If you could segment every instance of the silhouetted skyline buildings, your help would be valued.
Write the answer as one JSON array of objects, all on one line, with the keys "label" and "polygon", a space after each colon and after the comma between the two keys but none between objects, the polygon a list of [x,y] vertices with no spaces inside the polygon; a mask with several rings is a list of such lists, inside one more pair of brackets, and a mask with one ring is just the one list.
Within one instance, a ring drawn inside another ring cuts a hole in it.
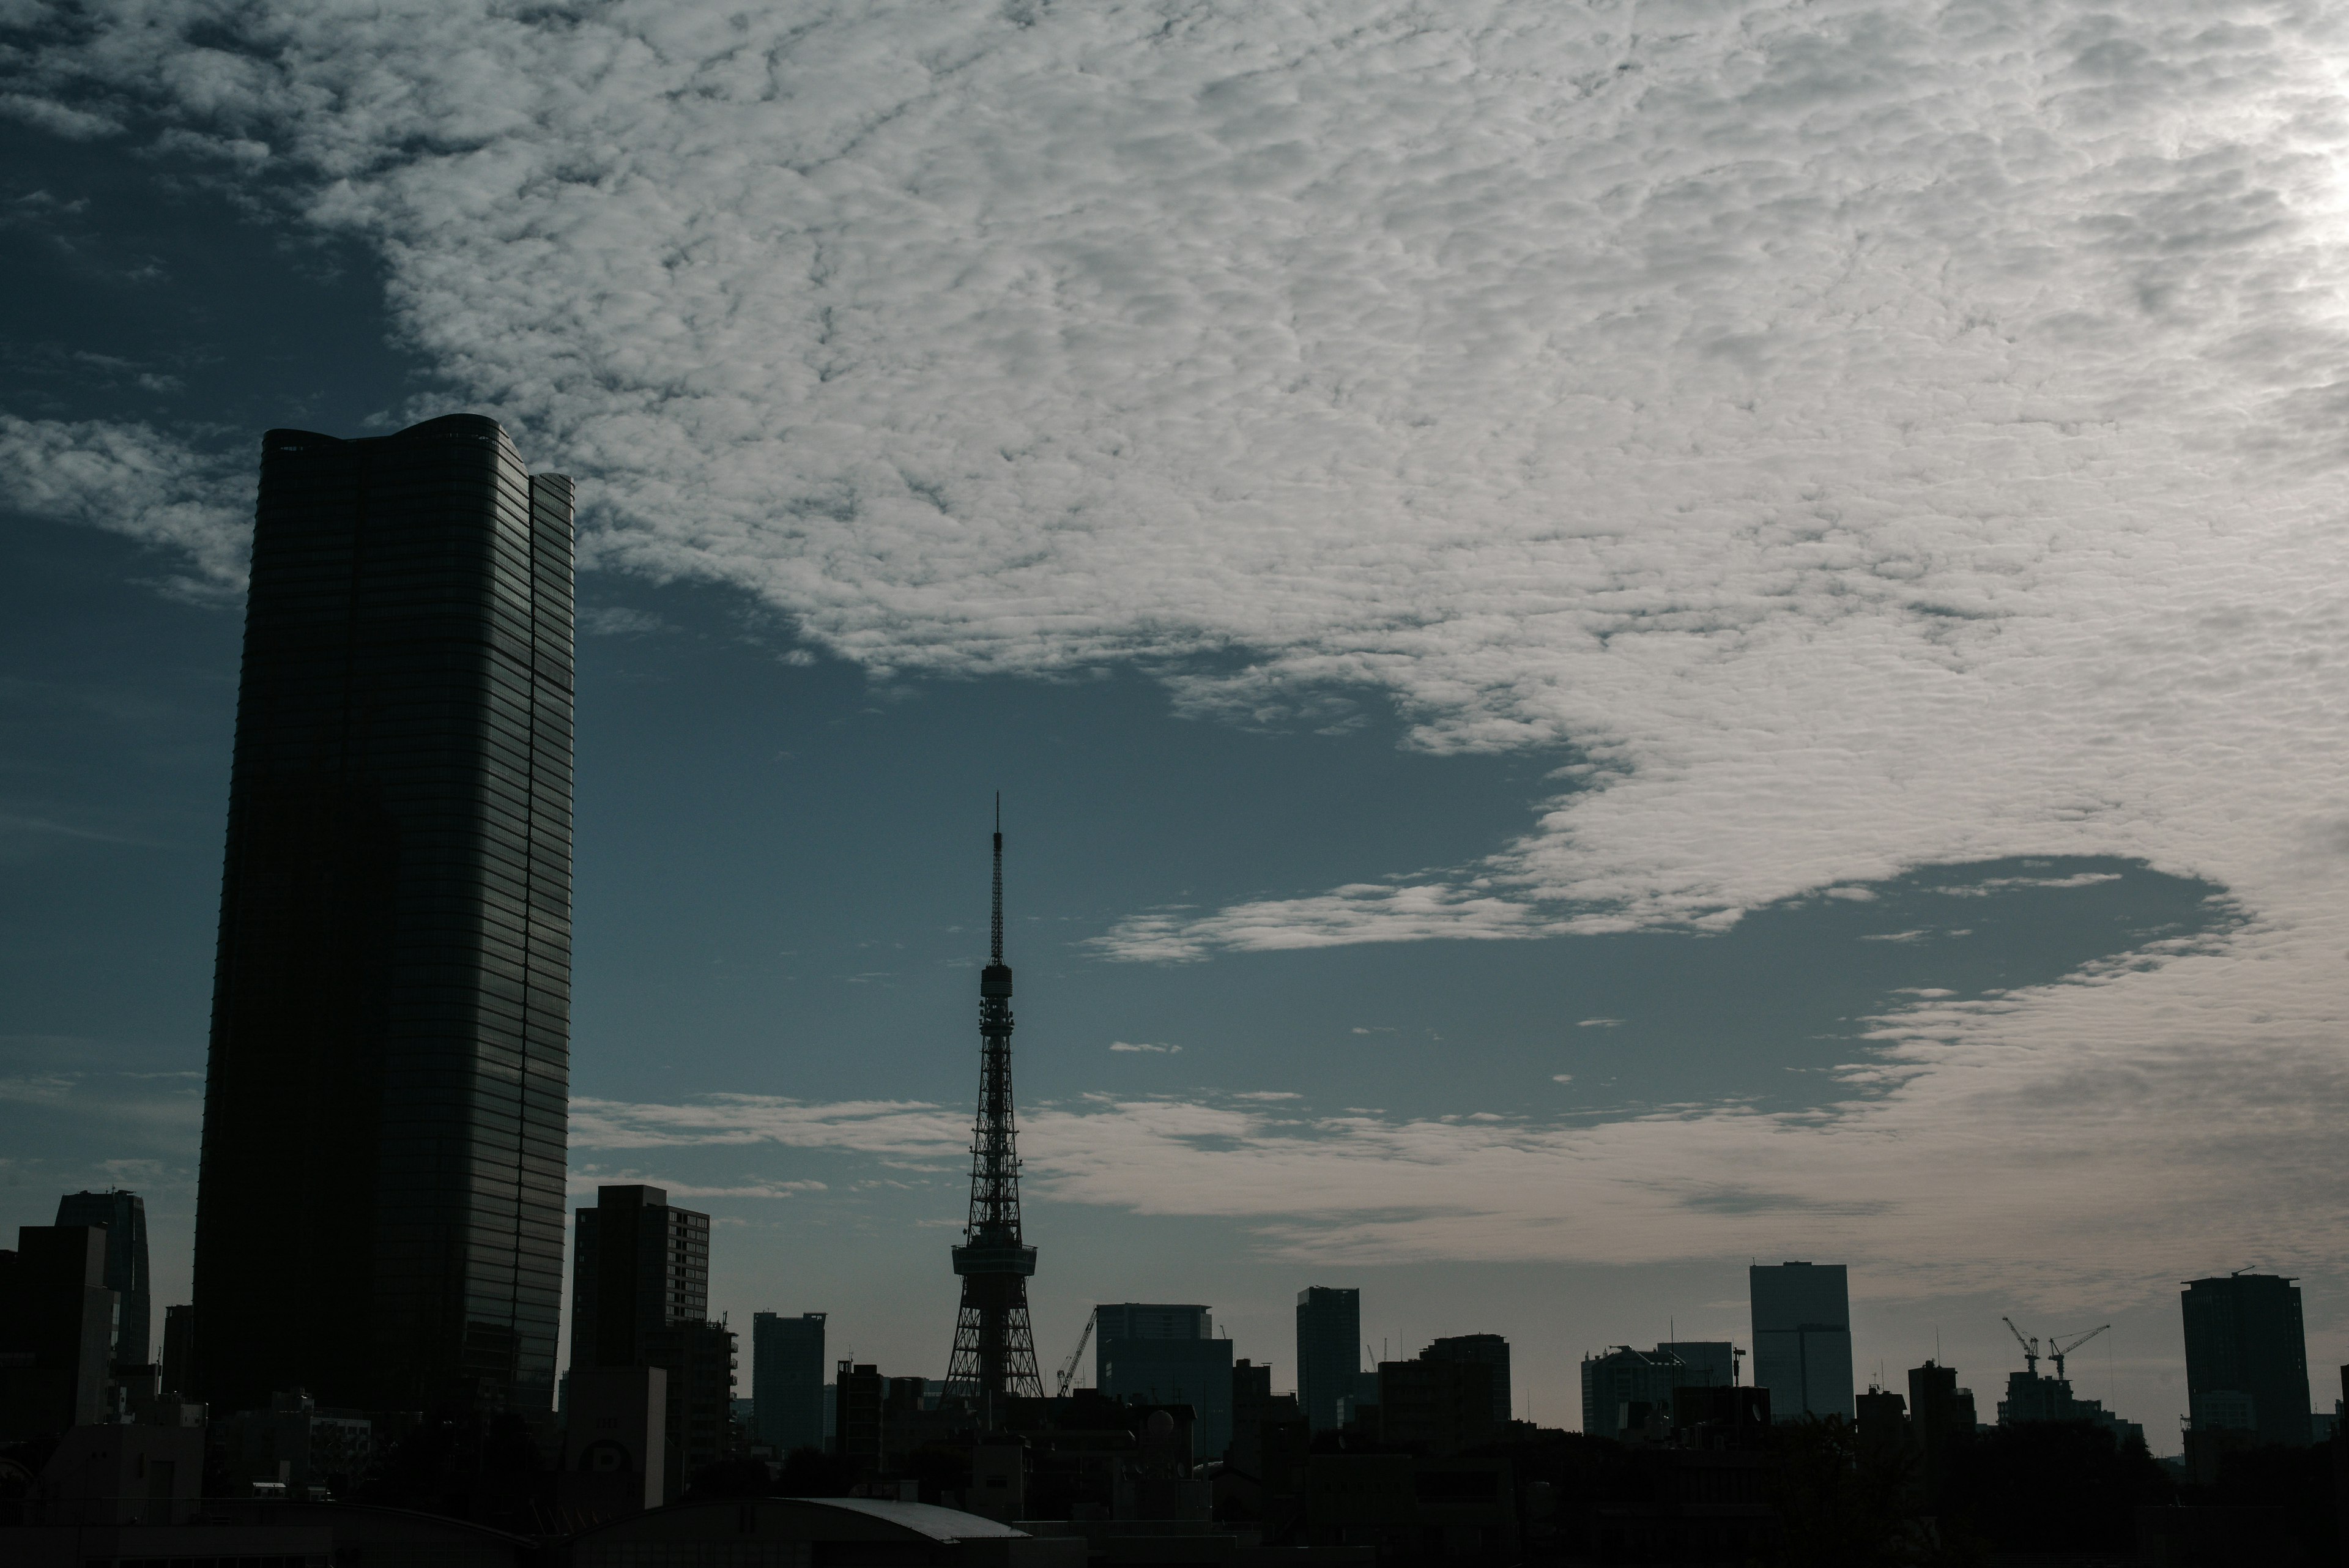
[{"label": "silhouetted skyline buildings", "polygon": [[493,420],[456,414],[367,441],[273,430],[264,442],[230,797],[194,1254],[195,1354],[201,1394],[222,1409],[264,1408],[274,1392],[301,1386],[331,1404],[545,1409],[553,1393],[563,1262],[567,1103],[573,719],[572,485],[562,475],[531,475]]},{"label": "silhouetted skyline buildings", "polygon": [[1753,1265],[1748,1272],[1754,1355],[1754,1384],[1770,1390],[1773,1420],[1788,1421],[1806,1416],[1837,1416],[1849,1422],[1856,1416],[1847,1268],[1843,1265],[1790,1262],[1775,1265]]},{"label": "silhouetted skyline buildings", "polygon": [[1299,1291],[1296,1305],[1296,1355],[1298,1398],[1310,1430],[1330,1430],[1341,1425],[1340,1400],[1354,1396],[1362,1356],[1360,1289],[1316,1286]]},{"label": "silhouetted skyline buildings", "polygon": [[2288,1277],[2246,1272],[2187,1282],[2181,1299],[2191,1429],[2196,1432],[2231,1430],[2256,1434],[2257,1441],[2299,1447],[2311,1441],[2310,1396],[2301,1293]]},{"label": "silhouetted skyline buildings", "polygon": [[111,1359],[117,1366],[127,1367],[151,1364],[151,1296],[147,1225],[143,1199],[138,1194],[111,1188],[103,1191],[84,1190],[61,1197],[54,1223],[57,1226],[105,1226],[107,1232],[104,1285],[119,1296]]}]

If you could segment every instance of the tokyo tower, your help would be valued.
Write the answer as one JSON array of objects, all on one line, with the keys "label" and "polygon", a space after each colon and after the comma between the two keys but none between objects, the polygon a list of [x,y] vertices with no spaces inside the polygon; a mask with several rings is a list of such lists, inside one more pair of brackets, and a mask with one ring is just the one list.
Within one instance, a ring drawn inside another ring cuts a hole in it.
[{"label": "tokyo tower", "polygon": [[973,1163],[968,1215],[963,1244],[952,1249],[954,1272],[963,1280],[961,1303],[945,1392],[947,1398],[968,1401],[985,1430],[999,1428],[1008,1398],[1042,1397],[1027,1295],[1027,1280],[1035,1272],[1036,1250],[1022,1241],[1016,1128],[1010,1064],[1012,971],[1003,962],[1002,839],[999,794],[994,835],[990,961],[980,975],[981,1085],[972,1142]]}]

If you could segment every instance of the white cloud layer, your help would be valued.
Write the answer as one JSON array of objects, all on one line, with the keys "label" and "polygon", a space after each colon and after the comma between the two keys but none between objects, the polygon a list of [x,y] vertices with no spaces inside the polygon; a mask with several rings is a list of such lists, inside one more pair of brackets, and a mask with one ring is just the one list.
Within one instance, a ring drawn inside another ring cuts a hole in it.
[{"label": "white cloud layer", "polygon": [[186,567],[166,579],[166,587],[190,597],[208,597],[243,591],[250,544],[254,485],[249,473],[193,452],[177,439],[140,424],[26,420],[0,411],[0,504],[26,514],[99,527],[163,549]]},{"label": "white cloud layer", "polygon": [[[1226,909],[1138,915],[1109,944],[1137,960],[1363,940],[1720,925],[1756,904],[1933,862],[2022,854],[2118,854],[2223,882],[2251,918],[2224,945],[1900,1026],[1884,1098],[1819,1126],[1716,1115],[1549,1137],[1537,1161],[1510,1131],[1451,1127],[1437,1140],[1480,1179],[1723,1216],[1774,1202],[1915,1249],[1995,1243],[1937,1210],[1886,1226],[1876,1177],[2004,1199],[1957,1168],[2109,1158],[2062,1193],[2064,1213],[2141,1214],[2153,1147],[2265,1174],[2250,1195],[2273,1214],[2340,1184],[2307,1154],[2340,1115],[2348,539],[2343,518],[2349,214],[2343,13],[2291,0],[1980,0],[1954,5],[1462,4],[736,6],[698,0],[534,6],[115,0],[71,39],[24,57],[15,91],[61,114],[148,115],[309,173],[313,216],[382,248],[399,327],[467,396],[502,413],[533,458],[586,480],[593,557],[612,567],[736,583],[792,614],[809,639],[879,670],[1040,670],[1130,657],[1164,670],[1186,704],[1244,712],[1298,707],[1337,687],[1381,694],[1438,750],[1571,744],[1580,756],[1528,833],[1480,865]],[[1337,1141],[1391,1154],[1325,1168],[1375,1189],[1435,1134],[1404,1128]],[[1687,1187],[1705,1149],[1745,1150],[1738,1184]],[[1325,1149],[1266,1152],[1286,1191]],[[1466,1233],[1552,1240],[1556,1228],[1505,1217]],[[926,1112],[882,1107],[859,1125],[884,1139]]]}]

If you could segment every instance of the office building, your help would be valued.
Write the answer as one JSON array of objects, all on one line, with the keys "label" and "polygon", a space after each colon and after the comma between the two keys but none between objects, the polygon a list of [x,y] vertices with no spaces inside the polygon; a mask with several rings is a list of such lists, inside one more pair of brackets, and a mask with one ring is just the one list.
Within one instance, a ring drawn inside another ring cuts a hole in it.
[{"label": "office building", "polygon": [[2076,1398],[2068,1378],[2040,1376],[2032,1371],[2010,1372],[2006,1397],[1996,1407],[1998,1425],[2006,1426],[2035,1422],[2085,1422],[2111,1431],[2116,1442],[2145,1441],[2142,1425],[2124,1420],[2106,1410],[2099,1400]]},{"label": "office building", "polygon": [[1740,1354],[1730,1342],[1694,1342],[1669,1341],[1659,1344],[1657,1351],[1676,1357],[1686,1368],[1682,1386],[1725,1387],[1736,1385],[1735,1359]]},{"label": "office building", "polygon": [[1506,1417],[1495,1418],[1494,1387],[1498,1369],[1490,1362],[1469,1359],[1422,1359],[1378,1364],[1377,1424],[1379,1439],[1387,1445],[1408,1449],[1431,1458],[1449,1456],[1497,1438]]},{"label": "office building", "polygon": [[1354,1392],[1354,1377],[1362,1369],[1359,1288],[1310,1287],[1299,1293],[1296,1308],[1298,1384],[1299,1399],[1312,1431],[1334,1429],[1341,1425],[1340,1399]]},{"label": "office building", "polygon": [[111,1356],[114,1366],[125,1368],[151,1365],[150,1301],[147,1228],[142,1198],[134,1193],[112,1189],[100,1192],[82,1191],[61,1198],[54,1224],[60,1227],[103,1226],[108,1231],[105,1285],[118,1293],[118,1314]]},{"label": "office building", "polygon": [[1492,1367],[1493,1420],[1496,1426],[1506,1423],[1511,1417],[1511,1378],[1510,1348],[1506,1337],[1489,1333],[1436,1338],[1420,1353],[1420,1360],[1474,1362]]},{"label": "office building", "polygon": [[194,1313],[191,1303],[167,1306],[165,1313],[160,1355],[159,1396],[173,1400],[192,1399],[194,1386],[192,1375]]},{"label": "office building", "polygon": [[878,1470],[885,1461],[885,1419],[887,1381],[874,1364],[856,1364],[845,1358],[837,1363],[834,1390],[834,1451],[857,1470]]},{"label": "office building", "polygon": [[1955,1448],[1973,1438],[1978,1420],[1973,1392],[1957,1386],[1955,1370],[1930,1360],[1907,1373],[1911,1432],[1921,1453],[1923,1480],[1930,1496],[1936,1496]]},{"label": "office building", "polygon": [[2300,1291],[2289,1278],[2247,1273],[2190,1281],[2181,1294],[2191,1431],[2230,1429],[2254,1433],[2258,1443],[2301,1447],[2311,1442],[2310,1397]]},{"label": "office building", "polygon": [[15,1251],[0,1251],[0,1443],[55,1436],[103,1418],[118,1297],[105,1283],[108,1233],[99,1228],[76,1227],[20,1227]]},{"label": "office building", "polygon": [[567,479],[528,473],[495,421],[460,414],[367,441],[274,430],[264,438],[231,785],[193,1262],[198,1392],[220,1411],[265,1407],[274,1391],[300,1386],[328,1403],[365,1407],[545,1410],[551,1405],[560,1305],[566,1138],[572,732],[572,497]]},{"label": "office building", "polygon": [[1847,1422],[1856,1417],[1846,1266],[1792,1262],[1775,1265],[1754,1265],[1749,1270],[1755,1385],[1769,1389],[1774,1419],[1785,1424],[1808,1416],[1838,1416]]},{"label": "office building", "polygon": [[665,1189],[642,1185],[600,1186],[597,1203],[574,1213],[572,1370],[659,1367],[666,1375],[665,1459],[667,1496],[677,1498],[697,1469],[727,1455],[734,1384],[734,1334],[722,1324],[709,1322],[709,1216],[670,1205]]},{"label": "office building", "polygon": [[824,1448],[826,1379],[824,1313],[810,1313],[792,1317],[761,1312],[753,1317],[752,1427],[758,1441],[781,1456],[800,1448]]},{"label": "office building", "polygon": [[678,1498],[698,1471],[734,1455],[732,1408],[736,1381],[737,1336],[724,1322],[680,1321],[646,1332],[642,1366],[663,1372],[666,1385],[665,1455],[668,1497]]},{"label": "office building", "polygon": [[1588,1435],[1629,1441],[1643,1437],[1652,1423],[1668,1427],[1672,1419],[1676,1389],[1720,1386],[1711,1380],[1711,1368],[1693,1368],[1661,1345],[1647,1353],[1626,1346],[1611,1347],[1597,1356],[1586,1355],[1581,1364],[1582,1430]]},{"label": "office building", "polygon": [[1232,1341],[1214,1337],[1209,1309],[1202,1304],[1104,1303],[1095,1308],[1095,1385],[1099,1392],[1113,1399],[1160,1405],[1189,1405],[1194,1411],[1193,1452],[1203,1457],[1220,1457],[1230,1444],[1233,1428],[1234,1361]]}]

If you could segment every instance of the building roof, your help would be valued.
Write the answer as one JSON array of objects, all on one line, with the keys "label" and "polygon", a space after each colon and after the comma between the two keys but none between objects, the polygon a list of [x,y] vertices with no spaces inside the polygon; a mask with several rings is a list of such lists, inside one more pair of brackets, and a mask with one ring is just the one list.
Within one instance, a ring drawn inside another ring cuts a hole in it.
[{"label": "building roof", "polygon": [[[857,1498],[767,1498],[673,1503],[599,1525],[573,1538],[575,1543],[595,1538],[669,1541],[754,1534],[795,1541],[869,1541],[920,1539],[940,1543],[983,1538],[1026,1538],[1027,1532],[980,1516],[931,1504]],[[746,1529],[746,1511],[755,1510],[755,1522]]]}]

